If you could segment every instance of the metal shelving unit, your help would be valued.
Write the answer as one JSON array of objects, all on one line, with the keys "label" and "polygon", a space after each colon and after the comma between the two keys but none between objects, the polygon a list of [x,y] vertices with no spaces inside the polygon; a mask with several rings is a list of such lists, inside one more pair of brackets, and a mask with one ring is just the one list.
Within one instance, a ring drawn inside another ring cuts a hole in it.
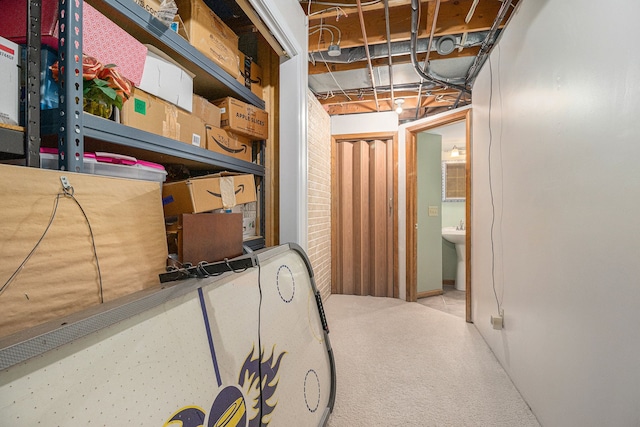
[{"label": "metal shelving unit", "polygon": [[[266,175],[262,160],[259,164],[247,162],[107,120],[82,112],[82,78],[82,74],[74,75],[74,66],[65,66],[65,72],[60,74],[65,82],[61,87],[61,109],[44,112],[43,133],[59,133],[58,151],[67,154],[59,160],[62,169],[82,172],[82,162],[85,145],[90,148],[99,147],[101,151],[119,152],[157,163],[181,163],[193,170],[225,170],[256,175],[261,179]],[[172,31],[132,0],[90,0],[90,4],[141,42],[158,47],[180,64],[194,73],[194,92],[209,99],[231,96],[240,99],[257,107],[264,109],[266,103],[176,33]],[[72,60],[82,51],[82,3],[60,0],[60,23],[64,22],[67,43],[59,48],[62,62]],[[264,194],[261,190],[259,197],[260,230],[264,230]],[[264,236],[251,241],[251,248],[264,247]],[[264,159],[262,149],[257,159]]]}]

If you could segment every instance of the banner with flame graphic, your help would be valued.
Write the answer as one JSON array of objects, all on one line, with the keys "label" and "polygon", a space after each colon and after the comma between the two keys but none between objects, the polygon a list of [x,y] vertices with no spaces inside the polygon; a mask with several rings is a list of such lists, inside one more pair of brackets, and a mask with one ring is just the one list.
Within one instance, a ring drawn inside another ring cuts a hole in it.
[{"label": "banner with flame graphic", "polygon": [[[167,427],[240,427],[321,426],[326,424],[335,398],[335,372],[326,323],[308,259],[301,249],[293,245],[283,245],[255,255],[258,266],[240,273],[231,273],[215,278],[191,279],[115,307],[105,307],[104,313],[91,314],[50,331],[49,339],[64,340],[70,331],[109,318],[109,325],[4,369],[0,374],[0,397],[1,419],[11,426],[52,425],[76,426],[95,425],[133,425]],[[37,347],[41,334],[25,341],[25,350]],[[11,356],[13,350],[0,347],[0,359]],[[121,311],[125,314],[115,322],[111,318]],[[138,311],[133,310],[143,302],[146,308]]]}]

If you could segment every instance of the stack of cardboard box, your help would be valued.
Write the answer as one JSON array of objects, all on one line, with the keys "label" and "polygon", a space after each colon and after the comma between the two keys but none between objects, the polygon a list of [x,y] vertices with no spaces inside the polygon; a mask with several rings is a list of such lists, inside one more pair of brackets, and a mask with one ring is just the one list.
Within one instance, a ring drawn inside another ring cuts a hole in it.
[{"label": "stack of cardboard box", "polygon": [[212,262],[241,255],[243,240],[247,235],[244,231],[243,211],[245,206],[256,202],[255,179],[253,175],[223,173],[164,184],[163,191],[164,214],[167,219],[167,232],[171,257],[172,251],[179,262],[196,264],[203,261]]}]

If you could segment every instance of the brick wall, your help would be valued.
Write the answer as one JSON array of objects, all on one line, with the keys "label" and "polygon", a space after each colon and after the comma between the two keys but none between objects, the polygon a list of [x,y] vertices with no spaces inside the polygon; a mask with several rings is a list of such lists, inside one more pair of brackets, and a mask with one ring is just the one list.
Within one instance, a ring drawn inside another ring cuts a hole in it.
[{"label": "brick wall", "polygon": [[329,116],[312,93],[308,90],[308,128],[308,225],[308,253],[314,272],[316,284],[324,300],[330,295],[331,289],[331,129]]}]

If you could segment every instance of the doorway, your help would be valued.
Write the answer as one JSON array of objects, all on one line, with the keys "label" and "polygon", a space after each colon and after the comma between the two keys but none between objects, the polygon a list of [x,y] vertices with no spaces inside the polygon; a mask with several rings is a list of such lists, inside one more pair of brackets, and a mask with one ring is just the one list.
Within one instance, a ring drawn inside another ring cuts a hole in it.
[{"label": "doorway", "polygon": [[432,120],[425,123],[416,124],[405,128],[406,168],[406,301],[416,302],[417,298],[417,232],[416,228],[418,212],[417,195],[417,134],[445,125],[462,121],[466,122],[466,141],[467,153],[465,165],[466,188],[465,193],[466,200],[465,217],[466,230],[465,243],[465,293],[466,313],[465,318],[467,322],[472,322],[471,309],[471,231],[471,172],[472,150],[470,133],[471,129],[471,109],[465,109]]},{"label": "doorway", "polygon": [[332,293],[392,297],[398,297],[397,276],[397,147],[395,134],[369,134],[365,135],[336,135],[332,139]]}]

